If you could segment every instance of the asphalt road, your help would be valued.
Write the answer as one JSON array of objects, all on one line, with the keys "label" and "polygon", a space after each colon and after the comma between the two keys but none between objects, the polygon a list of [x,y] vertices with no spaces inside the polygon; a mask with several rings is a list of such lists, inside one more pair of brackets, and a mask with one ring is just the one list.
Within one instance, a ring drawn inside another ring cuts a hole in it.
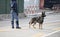
[{"label": "asphalt road", "polygon": [[[13,29],[11,27],[11,20],[10,19],[8,20],[0,21],[0,37],[47,37],[46,35],[52,34],[54,35],[50,35],[52,36],[55,35],[60,34],[59,32],[58,34],[58,30],[60,33],[60,14],[52,14],[54,15],[50,14],[52,15],[47,15],[45,18],[43,25],[43,29],[41,29],[43,30],[39,29],[38,30],[38,25],[36,25],[37,28],[35,30],[33,27],[29,28],[29,24],[28,24],[31,18],[32,17],[28,17],[19,19],[19,21],[20,27],[23,29],[15,29],[17,28]],[[55,32],[57,31],[57,34],[54,34],[52,33]],[[60,37],[60,36],[56,36],[56,37]],[[49,35],[48,37],[51,37]]]}]

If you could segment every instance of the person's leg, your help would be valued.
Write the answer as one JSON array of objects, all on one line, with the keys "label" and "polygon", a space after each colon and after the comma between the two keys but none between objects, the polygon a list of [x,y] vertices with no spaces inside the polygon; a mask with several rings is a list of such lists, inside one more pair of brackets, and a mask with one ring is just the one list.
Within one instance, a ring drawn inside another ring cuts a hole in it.
[{"label": "person's leg", "polygon": [[12,28],[14,28],[14,13],[10,14],[13,16],[11,16],[12,18],[12,22],[11,20]]},{"label": "person's leg", "polygon": [[19,18],[18,20],[18,15],[15,13],[16,24],[16,28],[20,28],[19,25],[19,20],[18,22]]},{"label": "person's leg", "polygon": [[14,21],[11,21],[12,27],[13,29],[14,27]]},{"label": "person's leg", "polygon": [[16,21],[16,28],[19,28],[19,21]]}]

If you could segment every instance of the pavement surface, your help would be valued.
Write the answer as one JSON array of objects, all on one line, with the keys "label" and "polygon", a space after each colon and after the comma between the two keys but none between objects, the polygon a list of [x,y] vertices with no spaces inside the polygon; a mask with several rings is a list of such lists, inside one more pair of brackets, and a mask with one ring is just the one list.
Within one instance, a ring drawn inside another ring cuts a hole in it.
[{"label": "pavement surface", "polygon": [[[45,17],[43,25],[43,29],[38,29],[38,22],[36,26],[35,24],[36,29],[34,29],[31,25],[31,28],[29,28],[29,24],[28,24],[31,18],[32,17],[28,17],[19,19],[19,24],[21,25],[18,25],[22,28],[20,29],[15,29],[17,28],[12,29],[11,26],[11,19],[3,20],[5,21],[0,21],[0,37],[50,37],[54,35],[56,35],[56,37],[60,37],[60,35],[57,36],[57,34],[60,34],[60,13],[55,13],[57,14],[53,13],[55,14],[49,14]],[[16,24],[15,23],[15,25],[16,25]]]}]

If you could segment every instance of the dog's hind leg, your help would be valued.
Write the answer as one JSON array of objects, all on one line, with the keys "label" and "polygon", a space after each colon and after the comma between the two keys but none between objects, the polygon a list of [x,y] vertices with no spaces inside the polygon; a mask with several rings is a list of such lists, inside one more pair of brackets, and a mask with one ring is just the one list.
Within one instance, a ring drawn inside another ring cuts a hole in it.
[{"label": "dog's hind leg", "polygon": [[30,22],[29,25],[29,29],[31,25],[31,24]]},{"label": "dog's hind leg", "polygon": [[34,21],[33,28],[36,29],[35,24],[37,23],[35,22]]},{"label": "dog's hind leg", "polygon": [[29,24],[29,29],[32,24],[32,21],[30,21]]},{"label": "dog's hind leg", "polygon": [[40,26],[42,30],[42,23]]}]

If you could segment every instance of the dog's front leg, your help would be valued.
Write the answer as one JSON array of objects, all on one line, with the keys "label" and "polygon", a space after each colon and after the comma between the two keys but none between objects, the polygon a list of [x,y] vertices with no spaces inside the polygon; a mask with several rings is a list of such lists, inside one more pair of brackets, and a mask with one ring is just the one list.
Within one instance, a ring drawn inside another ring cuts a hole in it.
[{"label": "dog's front leg", "polygon": [[39,29],[42,29],[42,24],[39,24]]},{"label": "dog's front leg", "polygon": [[33,28],[36,29],[35,24],[33,24]]},{"label": "dog's front leg", "polygon": [[39,25],[39,30],[40,28],[40,23]]}]

